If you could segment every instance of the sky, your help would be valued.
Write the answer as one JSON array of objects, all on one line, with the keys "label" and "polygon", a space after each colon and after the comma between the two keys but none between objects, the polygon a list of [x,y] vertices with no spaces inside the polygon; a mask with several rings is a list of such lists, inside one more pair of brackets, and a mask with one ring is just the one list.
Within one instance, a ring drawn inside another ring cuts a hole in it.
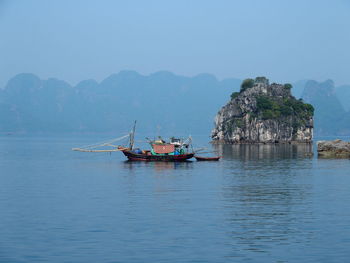
[{"label": "sky", "polygon": [[111,1],[67,0],[54,1],[40,0],[0,0],[0,87],[3,87],[10,78],[19,73],[33,73],[44,79],[53,77],[65,80],[74,85],[84,79],[95,79],[99,82],[111,74],[124,70],[134,70],[146,75],[163,70],[170,71],[180,75],[193,76],[202,73],[210,73],[221,79],[230,77],[241,78],[260,76],[267,76],[270,80],[283,83],[306,79],[324,80],[333,79],[337,85],[350,84],[350,1],[344,0],[221,0],[212,1],[200,0],[146,0]]}]

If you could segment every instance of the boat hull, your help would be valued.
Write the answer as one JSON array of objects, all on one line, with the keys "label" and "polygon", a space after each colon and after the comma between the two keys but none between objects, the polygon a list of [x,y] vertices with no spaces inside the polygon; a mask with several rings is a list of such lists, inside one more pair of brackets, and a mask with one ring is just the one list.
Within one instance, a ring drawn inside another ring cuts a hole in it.
[{"label": "boat hull", "polygon": [[219,161],[221,157],[220,156],[214,157],[205,157],[195,156],[196,160],[199,161]]},{"label": "boat hull", "polygon": [[139,154],[132,152],[128,150],[124,150],[123,153],[130,161],[155,161],[174,162],[182,162],[192,158],[194,155],[194,153],[185,154],[177,155],[155,155],[143,154]]}]

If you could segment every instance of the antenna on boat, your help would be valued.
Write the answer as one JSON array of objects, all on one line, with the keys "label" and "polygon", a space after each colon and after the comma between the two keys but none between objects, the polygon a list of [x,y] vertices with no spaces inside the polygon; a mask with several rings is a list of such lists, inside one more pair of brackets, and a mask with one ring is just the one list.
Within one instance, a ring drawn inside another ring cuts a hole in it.
[{"label": "antenna on boat", "polygon": [[134,138],[135,134],[136,124],[137,121],[135,119],[133,128],[130,134],[130,143],[129,148],[132,150],[134,146]]},{"label": "antenna on boat", "polygon": [[191,149],[192,152],[194,152],[193,145],[192,137],[190,134],[189,138],[189,142]]}]

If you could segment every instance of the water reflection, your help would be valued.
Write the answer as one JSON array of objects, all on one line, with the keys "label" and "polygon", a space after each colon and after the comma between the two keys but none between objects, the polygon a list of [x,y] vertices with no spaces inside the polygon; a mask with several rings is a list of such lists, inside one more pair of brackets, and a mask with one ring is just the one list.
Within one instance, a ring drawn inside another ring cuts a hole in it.
[{"label": "water reflection", "polygon": [[142,168],[150,168],[154,171],[158,173],[161,173],[165,171],[169,171],[177,169],[192,169],[193,167],[193,163],[192,161],[178,162],[144,162],[128,161],[124,161],[124,168],[130,169],[130,170]]},{"label": "water reflection", "polygon": [[307,224],[308,219],[312,219],[312,213],[309,205],[306,201],[309,196],[308,185],[300,186],[291,183],[261,184],[253,184],[245,181],[241,178],[239,184],[223,187],[223,192],[226,205],[225,206],[226,219],[230,230],[226,233],[232,239],[232,253],[237,252],[235,248],[238,245],[241,249],[250,251],[265,252],[270,251],[275,247],[283,244],[287,245],[296,242],[308,242],[312,235],[312,231],[302,229],[298,226]]},{"label": "water reflection", "polygon": [[225,211],[225,218],[229,231],[225,232],[230,237],[232,250],[228,257],[242,257],[241,251],[237,250],[237,247],[253,254],[257,252],[263,255],[274,250],[275,247],[283,248],[294,242],[309,242],[313,234],[311,230],[300,229],[300,225],[307,225],[313,216],[311,207],[310,198],[312,183],[310,171],[312,167],[312,145],[216,145],[216,149],[224,156],[225,174],[222,184],[223,204]]},{"label": "water reflection", "polygon": [[272,159],[276,158],[280,159],[289,158],[307,158],[313,156],[313,149],[312,144],[254,144],[250,145],[244,144],[233,145],[227,144],[214,144],[213,146],[216,151],[225,158],[229,158],[245,160],[258,159]]},{"label": "water reflection", "polygon": [[327,160],[308,157],[304,154],[312,152],[309,145],[225,145],[214,146],[222,151],[223,159],[217,162],[162,163],[124,162],[124,157],[120,153],[110,157],[103,154],[78,154],[69,150],[80,138],[53,140],[27,138],[21,139],[12,138],[0,141],[0,210],[5,211],[0,218],[0,262],[111,262],[144,262],[147,257],[154,262],[349,262],[350,231],[349,222],[350,217],[349,160]]}]

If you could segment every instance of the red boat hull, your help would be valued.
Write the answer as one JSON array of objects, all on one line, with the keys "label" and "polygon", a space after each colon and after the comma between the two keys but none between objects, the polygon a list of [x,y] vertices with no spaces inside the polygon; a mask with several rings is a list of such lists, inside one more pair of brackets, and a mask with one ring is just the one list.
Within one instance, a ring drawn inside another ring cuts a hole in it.
[{"label": "red boat hull", "polygon": [[123,154],[131,161],[155,161],[174,162],[180,162],[185,161],[193,157],[194,155],[194,153],[185,154],[177,155],[157,155],[143,154],[139,154],[132,152],[128,150],[122,150]]},{"label": "red boat hull", "polygon": [[205,157],[195,156],[196,160],[199,161],[217,161],[221,158],[220,156],[216,157]]}]

